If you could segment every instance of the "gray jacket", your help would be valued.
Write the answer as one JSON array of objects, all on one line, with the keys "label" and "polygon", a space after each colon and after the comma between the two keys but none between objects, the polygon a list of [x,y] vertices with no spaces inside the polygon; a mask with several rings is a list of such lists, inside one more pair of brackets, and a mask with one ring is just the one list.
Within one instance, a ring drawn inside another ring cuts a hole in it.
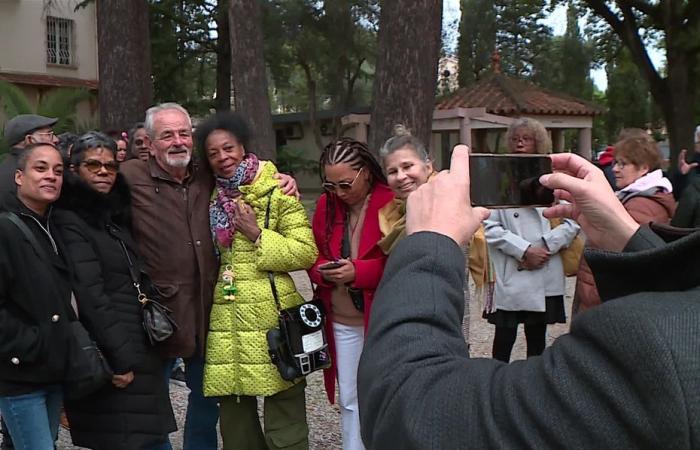
[{"label": "gray jacket", "polygon": [[510,449],[527,448],[550,449],[574,448],[581,449],[700,448],[700,265],[700,232],[667,244],[645,226],[631,239],[623,253],[590,252],[586,254],[604,300],[615,299],[582,314],[572,324],[570,334],[562,336],[540,356],[508,364],[491,359],[470,359],[462,333],[464,257],[458,246],[450,238],[426,231],[405,238],[391,255],[373,305],[372,316],[359,368],[358,389],[362,435],[367,449]]},{"label": "gray jacket", "polygon": [[[484,221],[485,235],[488,246],[490,259],[494,266],[495,280],[494,302],[497,309],[512,311],[528,311],[545,312],[545,296],[563,295],[565,290],[565,278],[561,258],[558,252],[568,247],[577,235],[580,229],[577,223],[568,219],[552,230],[549,220],[542,216],[543,208],[511,208],[507,209],[492,210],[489,220]],[[550,259],[542,268],[535,270],[518,270],[526,249],[531,245],[546,248],[552,255]]]}]

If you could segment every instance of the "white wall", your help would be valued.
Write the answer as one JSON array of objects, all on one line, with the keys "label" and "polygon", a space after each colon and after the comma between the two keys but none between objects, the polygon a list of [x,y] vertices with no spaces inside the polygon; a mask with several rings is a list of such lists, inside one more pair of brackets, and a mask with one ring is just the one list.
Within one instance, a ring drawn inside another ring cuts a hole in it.
[{"label": "white wall", "polygon": [[[0,0],[0,72],[39,74],[93,80],[98,79],[96,12],[94,2],[74,13],[74,8],[78,0],[8,0]],[[46,50],[46,16],[69,19],[74,21],[73,36],[73,45],[74,65],[70,67],[47,65]]]}]

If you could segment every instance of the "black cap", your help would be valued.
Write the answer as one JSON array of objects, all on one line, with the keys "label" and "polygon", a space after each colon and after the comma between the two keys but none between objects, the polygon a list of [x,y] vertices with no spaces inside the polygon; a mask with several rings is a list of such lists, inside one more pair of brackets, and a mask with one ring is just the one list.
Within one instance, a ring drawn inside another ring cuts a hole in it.
[{"label": "black cap", "polygon": [[26,135],[30,134],[35,130],[47,127],[52,127],[57,123],[58,119],[31,114],[23,114],[14,117],[5,124],[4,133],[5,139],[8,144],[12,146],[22,141]]}]

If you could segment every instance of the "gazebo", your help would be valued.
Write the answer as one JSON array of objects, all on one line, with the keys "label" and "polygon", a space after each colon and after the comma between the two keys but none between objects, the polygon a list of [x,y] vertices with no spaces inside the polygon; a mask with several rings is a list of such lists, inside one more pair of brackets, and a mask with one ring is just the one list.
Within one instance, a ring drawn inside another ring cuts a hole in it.
[{"label": "gazebo", "polygon": [[[433,133],[443,134],[441,141],[444,145],[457,138],[459,142],[467,143],[477,151],[491,152],[496,150],[500,133],[493,132],[507,127],[515,118],[526,117],[538,120],[550,131],[554,152],[564,152],[564,131],[568,129],[578,130],[578,147],[575,151],[590,160],[592,149],[592,126],[594,116],[604,113],[604,108],[589,102],[564,94],[555,92],[541,88],[529,82],[508,77],[500,72],[499,57],[496,53],[493,58],[493,72],[471,86],[461,89],[438,101],[433,116]],[[446,147],[433,139],[433,149]],[[454,135],[452,139],[444,139],[450,135]]]}]

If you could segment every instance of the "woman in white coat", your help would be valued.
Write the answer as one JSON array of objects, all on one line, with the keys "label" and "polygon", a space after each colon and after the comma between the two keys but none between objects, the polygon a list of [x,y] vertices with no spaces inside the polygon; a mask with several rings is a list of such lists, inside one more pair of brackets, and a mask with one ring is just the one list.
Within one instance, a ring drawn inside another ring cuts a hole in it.
[{"label": "woman in white coat", "polygon": [[[495,285],[492,298],[487,301],[484,317],[496,327],[492,353],[494,358],[508,363],[516,338],[518,324],[524,323],[528,357],[541,354],[544,350],[547,324],[566,323],[563,298],[565,287],[565,277],[559,252],[569,246],[579,232],[579,227],[574,221],[568,220],[553,229],[549,220],[542,216],[543,208],[511,208],[492,211],[490,218],[484,222],[486,239],[494,271]],[[532,119],[522,118],[513,123],[507,131],[507,141],[511,153],[551,154],[551,141],[543,125]]]}]

